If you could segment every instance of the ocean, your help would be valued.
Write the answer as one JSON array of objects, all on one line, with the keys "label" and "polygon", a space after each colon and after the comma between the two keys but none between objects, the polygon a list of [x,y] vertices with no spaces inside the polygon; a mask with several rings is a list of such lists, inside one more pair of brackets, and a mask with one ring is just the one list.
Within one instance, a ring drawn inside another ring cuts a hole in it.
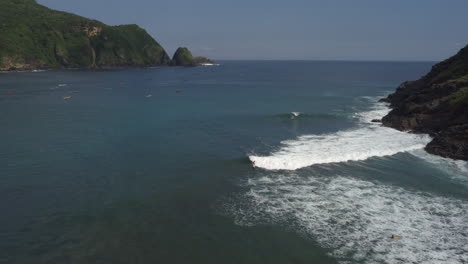
[{"label": "ocean", "polygon": [[[468,263],[468,164],[464,162],[445,159],[428,154],[422,149],[431,140],[429,136],[406,133],[383,127],[371,120],[383,117],[390,109],[378,100],[394,91],[401,82],[419,78],[431,69],[432,62],[258,61],[222,61],[220,66],[188,68],[166,67],[104,71],[83,71],[79,70],[0,73],[0,263],[328,263]],[[392,234],[401,239],[389,239]]]}]

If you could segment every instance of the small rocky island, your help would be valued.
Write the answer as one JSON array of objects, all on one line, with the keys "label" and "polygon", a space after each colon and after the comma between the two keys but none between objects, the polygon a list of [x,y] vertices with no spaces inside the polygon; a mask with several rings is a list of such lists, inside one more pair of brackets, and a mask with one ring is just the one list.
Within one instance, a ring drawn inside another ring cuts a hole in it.
[{"label": "small rocky island", "polygon": [[428,133],[434,138],[426,147],[427,152],[444,157],[463,160],[468,160],[468,45],[454,56],[433,66],[432,70],[419,80],[406,82],[400,85],[395,92],[381,101],[389,102],[393,110],[386,116],[382,120],[383,125],[405,131],[410,131],[416,133]]},{"label": "small rocky island", "polygon": [[92,68],[141,67],[170,65],[191,66],[201,65],[212,61],[202,57],[191,57],[186,60],[179,60],[172,62],[163,47],[143,29],[136,25],[109,26],[101,22],[65,12],[53,10],[39,4],[34,0],[0,0],[0,71],[70,68]]},{"label": "small rocky island", "polygon": [[176,66],[196,66],[211,65],[215,65],[216,63],[208,58],[199,56],[195,57],[191,53],[188,48],[182,47],[177,49],[175,53],[171,62],[171,65]]}]

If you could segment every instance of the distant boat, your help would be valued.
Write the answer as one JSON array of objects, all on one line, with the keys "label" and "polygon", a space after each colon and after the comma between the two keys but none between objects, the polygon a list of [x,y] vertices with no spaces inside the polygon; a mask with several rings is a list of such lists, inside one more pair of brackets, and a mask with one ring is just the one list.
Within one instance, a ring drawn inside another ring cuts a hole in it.
[{"label": "distant boat", "polygon": [[152,97],[152,94],[148,94],[147,96],[146,94],[146,98],[148,98]]},{"label": "distant boat", "polygon": [[65,100],[69,100],[73,97],[71,96],[66,96],[62,98]]}]

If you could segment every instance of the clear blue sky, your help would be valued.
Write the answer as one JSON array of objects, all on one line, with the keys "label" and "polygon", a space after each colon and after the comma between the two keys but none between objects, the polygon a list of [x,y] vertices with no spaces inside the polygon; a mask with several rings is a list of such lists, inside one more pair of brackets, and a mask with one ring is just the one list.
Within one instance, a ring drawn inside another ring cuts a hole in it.
[{"label": "clear blue sky", "polygon": [[122,24],[138,24],[143,27],[165,47],[170,56],[178,46],[188,46],[195,55],[204,55],[216,59],[321,59],[344,60],[426,60],[437,61],[449,57],[468,43],[468,0],[462,0],[229,0],[78,0],[38,0],[38,2],[52,8],[71,12],[113,25]]}]

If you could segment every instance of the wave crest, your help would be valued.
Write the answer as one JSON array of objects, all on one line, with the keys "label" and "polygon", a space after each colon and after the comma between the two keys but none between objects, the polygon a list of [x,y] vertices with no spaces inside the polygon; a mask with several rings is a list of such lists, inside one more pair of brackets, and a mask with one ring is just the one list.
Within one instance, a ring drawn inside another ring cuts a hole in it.
[{"label": "wave crest", "polygon": [[428,135],[414,134],[407,133],[388,128],[372,122],[373,119],[378,119],[385,115],[389,110],[386,104],[379,103],[370,111],[358,113],[354,116],[361,121],[360,127],[354,129],[327,134],[319,135],[309,135],[301,136],[294,140],[283,141],[280,149],[268,156],[262,156],[250,155],[249,158],[255,167],[271,170],[294,170],[317,164],[332,163],[365,160],[372,157],[379,157],[393,155],[401,152],[405,152],[424,148],[431,139]]}]

